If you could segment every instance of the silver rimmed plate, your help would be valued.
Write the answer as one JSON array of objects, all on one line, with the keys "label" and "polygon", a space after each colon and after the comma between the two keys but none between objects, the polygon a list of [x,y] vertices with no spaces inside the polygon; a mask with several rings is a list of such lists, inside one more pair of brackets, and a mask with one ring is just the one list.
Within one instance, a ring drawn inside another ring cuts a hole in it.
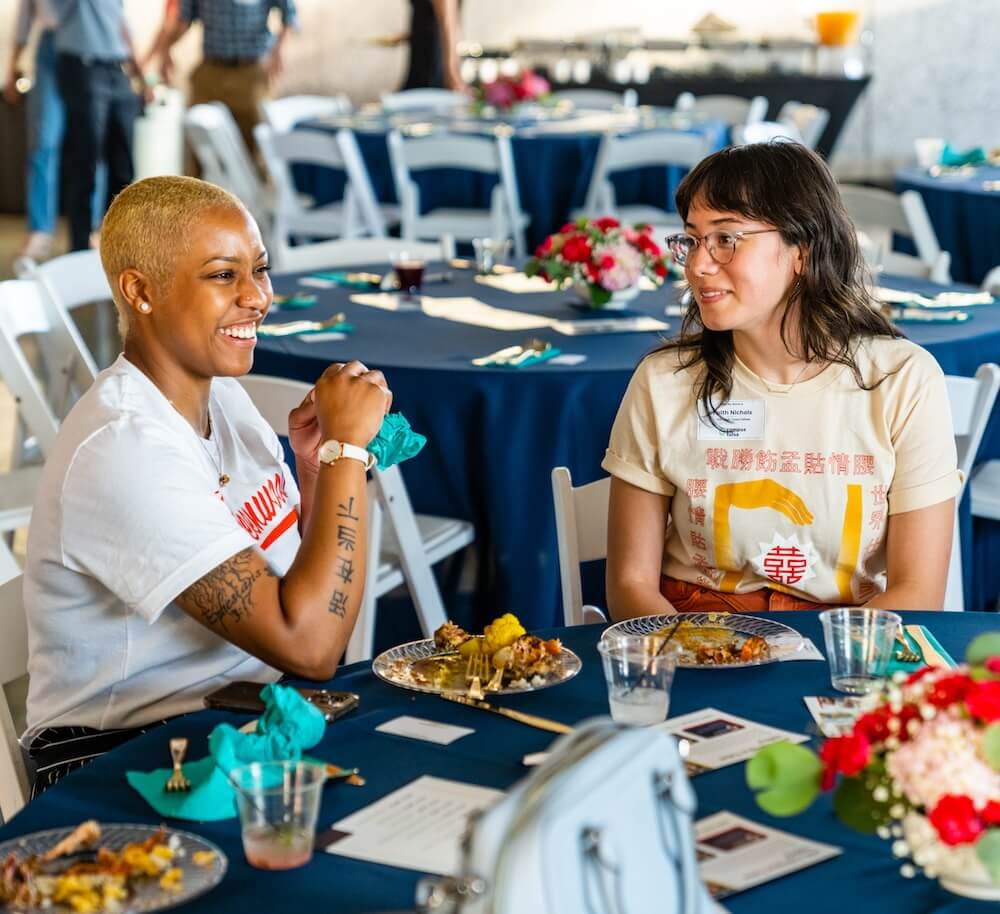
[{"label": "silver rimmed plate", "polygon": [[[182,878],[178,890],[162,889],[157,878],[137,879],[132,883],[129,896],[119,903],[121,912],[152,912],[167,909],[187,902],[207,892],[223,879],[228,865],[227,857],[216,845],[197,835],[167,827],[163,842],[176,851],[171,865],[182,869]],[[75,825],[37,832],[0,843],[0,862],[13,854],[19,861],[45,853],[75,830]],[[159,831],[159,826],[139,824],[101,824],[101,837],[96,846],[118,851],[130,843],[145,841]],[[22,914],[58,914],[72,910],[67,905],[50,903],[46,906],[18,907],[10,906],[8,910]],[[195,864],[192,856],[197,852],[211,852],[214,856],[204,865]]]},{"label": "silver rimmed plate", "polygon": [[[436,694],[454,691],[466,692],[468,686],[465,680],[465,662],[455,654],[443,654],[431,638],[399,645],[380,654],[373,662],[372,671],[387,683],[415,691]],[[537,676],[530,680],[518,680],[488,694],[515,694],[528,691],[535,691],[557,685],[574,677],[582,667],[582,661],[574,652],[563,646],[554,671],[545,677]]]},{"label": "silver rimmed plate", "polygon": [[[798,632],[786,625],[765,618],[734,613],[682,613],[679,630],[672,639],[679,649],[679,666],[690,668],[736,668],[761,665],[787,659],[805,648],[805,640]],[[762,638],[769,644],[766,657],[747,661],[708,663],[699,662],[695,653],[699,647],[715,647],[725,644],[733,644],[738,650],[746,640],[754,636]],[[663,614],[631,618],[610,626],[602,633],[602,638],[618,634],[668,634],[678,622],[678,615]]]}]

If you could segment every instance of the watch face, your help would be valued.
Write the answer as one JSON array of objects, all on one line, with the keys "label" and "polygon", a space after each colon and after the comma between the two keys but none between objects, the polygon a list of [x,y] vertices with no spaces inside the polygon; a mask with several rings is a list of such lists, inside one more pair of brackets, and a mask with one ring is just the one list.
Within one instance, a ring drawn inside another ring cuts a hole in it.
[{"label": "watch face", "polygon": [[342,446],[339,441],[330,440],[323,443],[318,452],[318,456],[321,461],[329,462],[334,460],[340,456]]}]

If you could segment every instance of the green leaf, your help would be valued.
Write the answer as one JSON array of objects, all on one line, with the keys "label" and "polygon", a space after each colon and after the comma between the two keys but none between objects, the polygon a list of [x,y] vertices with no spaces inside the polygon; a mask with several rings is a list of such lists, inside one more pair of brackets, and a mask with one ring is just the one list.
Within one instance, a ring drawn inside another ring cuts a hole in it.
[{"label": "green leaf", "polygon": [[987,632],[976,637],[969,645],[966,652],[966,662],[971,666],[980,666],[992,657],[1000,657],[1000,632]]},{"label": "green leaf", "polygon": [[1000,828],[992,828],[976,842],[976,854],[989,873],[994,884],[1000,885]]},{"label": "green leaf", "polygon": [[871,771],[867,770],[860,775],[842,779],[833,796],[833,809],[838,818],[846,825],[856,831],[869,834],[875,832],[880,825],[889,824],[892,820],[888,810],[892,804],[891,800],[881,803],[875,801],[872,794],[875,787],[884,780],[888,787],[888,779],[881,778]]},{"label": "green leaf", "polygon": [[526,276],[531,277],[536,276],[539,272],[541,268],[540,262],[536,259],[531,259],[526,263],[524,270]]},{"label": "green leaf", "polygon": [[612,292],[600,286],[594,285],[590,285],[591,302],[594,307],[602,307],[609,302],[612,296]]},{"label": "green leaf", "polygon": [[970,678],[974,681],[986,681],[1000,678],[995,674],[991,673],[987,668],[980,666],[970,668],[969,673]]},{"label": "green leaf", "polygon": [[748,786],[756,792],[755,800],[765,812],[775,816],[784,817],[795,815],[805,810],[819,794],[822,765],[815,753],[803,746],[782,741],[762,748],[746,764],[746,777]]},{"label": "green leaf", "polygon": [[985,729],[983,737],[983,748],[984,754],[994,771],[1000,771],[1000,722],[994,722]]}]

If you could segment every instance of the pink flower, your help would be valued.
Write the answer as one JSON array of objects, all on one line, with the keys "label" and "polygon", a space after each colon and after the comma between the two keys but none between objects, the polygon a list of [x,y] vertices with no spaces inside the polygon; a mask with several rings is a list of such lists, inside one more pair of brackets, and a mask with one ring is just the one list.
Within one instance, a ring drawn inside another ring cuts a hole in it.
[{"label": "pink flower", "polygon": [[516,99],[515,89],[507,80],[499,79],[491,83],[485,84],[483,88],[484,97],[487,103],[498,108],[510,108]]},{"label": "pink flower", "polygon": [[519,83],[520,90],[519,97],[523,99],[528,99],[532,100],[548,94],[550,90],[550,86],[547,80],[530,70],[526,70],[521,75]]}]

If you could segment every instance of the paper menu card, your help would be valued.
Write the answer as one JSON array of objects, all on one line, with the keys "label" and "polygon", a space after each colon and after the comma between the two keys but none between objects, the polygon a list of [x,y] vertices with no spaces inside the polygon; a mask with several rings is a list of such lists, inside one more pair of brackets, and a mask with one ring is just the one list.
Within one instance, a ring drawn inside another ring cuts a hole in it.
[{"label": "paper menu card", "polygon": [[585,335],[609,333],[634,332],[650,332],[661,331],[669,329],[669,324],[654,318],[646,316],[631,316],[627,317],[591,318],[570,321],[564,320],[552,322],[552,328],[558,332],[567,335]]},{"label": "paper menu card", "polygon": [[853,696],[839,695],[835,697],[829,696],[804,696],[803,701],[824,737],[831,738],[842,736],[851,732],[858,717],[873,707],[877,700],[870,696]]},{"label": "paper menu card", "polygon": [[495,307],[471,297],[437,298],[425,297],[422,302],[422,311],[429,316],[498,330],[519,331],[551,327],[556,323],[554,319],[534,314]]},{"label": "paper menu card", "polygon": [[529,277],[522,272],[513,272],[474,277],[476,282],[503,291],[514,294],[537,293],[549,293],[558,291],[556,284],[546,280],[539,276]]},{"label": "paper menu card", "polygon": [[726,811],[722,811],[695,822],[694,829],[700,873],[713,898],[720,899],[832,858],[843,853],[840,848],[803,838],[765,826]]},{"label": "paper menu card", "polygon": [[656,727],[675,736],[681,742],[681,754],[685,761],[690,777],[741,762],[751,758],[759,748],[783,740],[795,743],[806,742],[810,737],[761,724],[712,708],[707,708],[679,717],[669,719]]},{"label": "paper menu card", "polygon": [[326,836],[330,839],[324,849],[329,853],[376,863],[440,875],[455,875],[459,872],[461,840],[465,832],[469,814],[492,807],[504,794],[499,790],[428,776],[422,776],[370,805],[336,822]]}]

